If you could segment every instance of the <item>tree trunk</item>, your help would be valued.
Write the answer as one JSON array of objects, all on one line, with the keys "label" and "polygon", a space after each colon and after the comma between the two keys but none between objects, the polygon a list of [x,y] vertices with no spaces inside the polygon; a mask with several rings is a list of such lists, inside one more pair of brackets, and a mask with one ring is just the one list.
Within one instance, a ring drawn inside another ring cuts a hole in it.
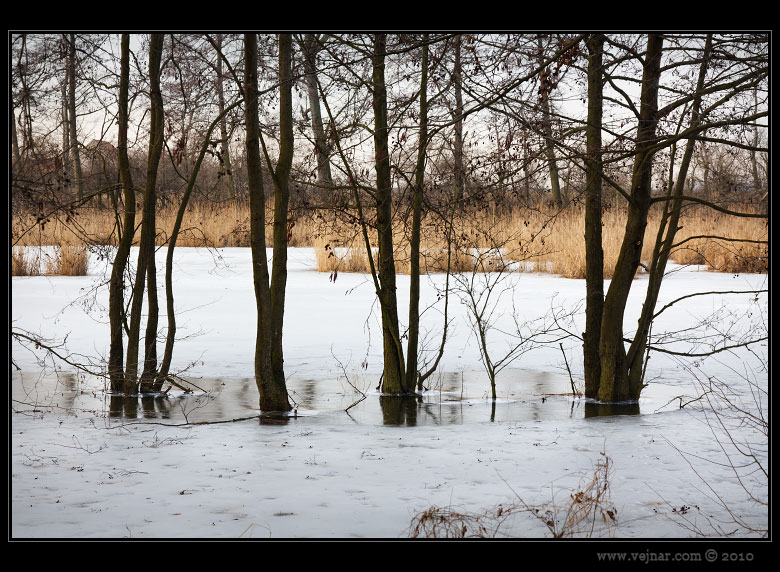
[{"label": "tree trunk", "polygon": [[231,200],[236,197],[230,154],[225,108],[223,73],[223,65],[221,52],[223,36],[222,34],[217,34],[217,44],[218,48],[217,63],[217,87],[219,111],[221,118],[219,124],[220,128],[221,142],[220,146],[223,169],[225,174],[225,180],[227,183],[228,195]]},{"label": "tree trunk", "polygon": [[124,295],[124,276],[135,230],[135,198],[127,150],[128,112],[129,70],[130,63],[129,46],[129,34],[123,34],[121,42],[121,64],[118,106],[118,164],[124,195],[124,215],[121,235],[114,260],[109,288],[110,345],[108,366],[111,389],[116,392],[124,391],[123,351],[123,325],[125,318]]},{"label": "tree trunk", "polygon": [[316,64],[316,56],[318,49],[318,41],[314,34],[306,34],[304,38],[304,62],[305,78],[307,87],[314,142],[314,149],[317,165],[317,185],[326,189],[331,188],[333,184],[329,158],[329,151],[321,114]]},{"label": "tree trunk", "polygon": [[12,137],[13,161],[13,167],[14,173],[20,167],[21,163],[21,155],[18,142],[15,113],[12,102],[10,113],[10,121]]},{"label": "tree trunk", "polygon": [[585,40],[588,51],[588,115],[586,133],[586,149],[585,172],[586,180],[585,217],[586,273],[586,330],[583,336],[585,389],[585,397],[596,398],[598,391],[600,375],[599,345],[604,298],[604,280],[602,230],[602,176],[601,139],[603,100],[602,94],[603,90],[602,68],[604,36],[600,34],[592,34]]},{"label": "tree trunk", "polygon": [[602,317],[599,351],[601,363],[601,378],[599,386],[598,398],[603,401],[622,401],[639,399],[638,388],[629,386],[628,371],[623,336],[623,321],[626,302],[634,276],[639,264],[650,201],[653,153],[651,148],[654,142],[657,123],[658,95],[661,56],[663,40],[660,35],[650,33],[645,57],[640,102],[640,114],[627,223],[619,256],[605,301]]},{"label": "tree trunk", "polygon": [[246,152],[247,172],[250,202],[250,234],[253,268],[253,280],[257,311],[257,328],[255,358],[255,375],[260,397],[260,407],[264,409],[264,397],[267,393],[266,386],[272,378],[270,354],[267,350],[267,343],[270,338],[270,301],[269,274],[267,262],[265,240],[265,221],[264,190],[259,147],[259,125],[257,93],[257,39],[255,34],[246,34],[244,38],[245,58],[244,92],[246,124]]},{"label": "tree trunk", "polygon": [[[68,164],[70,152],[70,134],[69,115],[68,110],[69,106],[68,85],[69,68],[67,65],[67,58],[65,58],[66,62],[61,88],[61,105],[62,127],[62,150],[61,154],[62,162],[63,176],[64,180],[68,180],[70,171]],[[61,39],[61,52],[64,56],[68,43],[67,36],[63,35]]]},{"label": "tree trunk", "polygon": [[[551,188],[554,203],[559,208],[563,205],[562,201],[557,163],[554,146],[549,98],[549,94],[551,89],[544,85],[540,87],[541,98],[542,124],[545,142],[545,152],[547,159],[550,176]],[[538,46],[538,57],[540,66],[544,61],[542,36],[540,34],[537,38]]]},{"label": "tree trunk", "polygon": [[399,332],[392,227],[392,187],[388,143],[387,98],[385,75],[386,34],[376,34],[374,38],[374,51],[372,57],[372,101],[374,113],[374,131],[375,165],[377,181],[376,204],[378,244],[378,274],[380,285],[379,299],[382,318],[384,365],[383,392],[397,394],[413,391],[413,384],[410,390],[405,379],[404,359]]},{"label": "tree trunk", "polygon": [[[672,193],[676,200],[666,203],[664,216],[660,225],[650,267],[646,297],[633,341],[629,349],[626,362],[629,372],[629,387],[637,399],[643,386],[644,361],[643,355],[649,342],[649,333],[662,281],[677,231],[682,203],[681,197],[684,193],[685,183],[696,143],[695,138],[690,138],[687,142]],[[696,128],[700,123],[701,103],[707,69],[712,50],[712,34],[708,34],[700,67],[696,90],[692,105],[690,128]],[[662,236],[666,228],[666,237]]]},{"label": "tree trunk", "polygon": [[142,224],[128,338],[127,363],[125,374],[125,393],[134,393],[137,389],[138,359],[141,313],[143,302],[144,286],[148,286],[148,300],[149,306],[145,342],[144,365],[141,382],[141,391],[150,391],[156,368],[156,341],[158,312],[156,282],[155,247],[156,223],[155,219],[157,166],[162,152],[164,120],[160,87],[160,72],[163,44],[163,34],[151,34],[149,66],[151,108],[150,121],[150,136],[147,166],[146,186],[144,192]]},{"label": "tree trunk", "polygon": [[164,113],[160,82],[160,68],[162,59],[163,41],[164,35],[154,34],[150,48],[150,65],[151,127],[144,206],[143,223],[141,235],[141,249],[146,248],[144,255],[147,259],[147,296],[149,305],[145,338],[144,368],[141,378],[141,392],[147,392],[152,390],[157,371],[157,330],[159,311],[156,276],[155,248],[156,230],[156,186],[159,163],[164,144]]},{"label": "tree trunk", "polygon": [[84,195],[83,178],[77,135],[76,112],[76,59],[75,34],[70,34],[68,65],[69,105],[68,113],[69,117],[71,156],[74,169],[73,175],[76,179],[77,193],[79,199],[82,199]]},{"label": "tree trunk", "polygon": [[273,259],[270,289],[271,301],[271,354],[273,375],[275,384],[282,387],[286,399],[286,392],[283,362],[283,327],[287,271],[289,180],[293,158],[294,140],[292,113],[292,37],[288,34],[279,34],[280,126],[279,155],[274,176],[274,214],[273,237]]},{"label": "tree trunk", "polygon": [[452,75],[452,79],[454,87],[455,105],[454,144],[454,150],[455,203],[458,209],[462,208],[464,199],[466,195],[465,182],[465,177],[463,153],[463,115],[462,82],[461,54],[462,48],[462,35],[456,35],[454,48],[455,52],[455,61]]},{"label": "tree trunk", "polygon": [[284,379],[275,379],[271,348],[273,332],[272,327],[272,302],[265,238],[265,202],[260,151],[260,134],[258,104],[257,69],[257,38],[255,34],[245,34],[244,39],[245,60],[244,79],[244,100],[245,104],[247,173],[250,199],[250,234],[253,268],[253,280],[257,311],[257,330],[255,352],[255,378],[259,393],[259,408],[264,411],[287,411],[291,409],[288,399]]},{"label": "tree trunk", "polygon": [[[759,128],[757,124],[753,128],[753,148],[750,153],[751,159],[751,164],[753,179],[753,186],[755,191],[761,190],[761,181],[759,175],[757,156],[757,152],[755,149],[759,144]],[[758,86],[756,86],[753,91],[755,113],[758,113]]]},{"label": "tree trunk", "polygon": [[[32,133],[32,122],[30,89],[27,83],[25,70],[29,65],[29,53],[27,45],[27,34],[21,34],[22,44],[17,62],[17,67],[20,81],[22,86],[20,120],[22,123],[22,149],[25,160],[33,150],[34,141]],[[24,65],[22,60],[24,56]],[[19,163],[21,166],[21,157]]]},{"label": "tree trunk", "polygon": [[427,85],[428,81],[428,45],[429,35],[424,33],[423,38],[420,89],[420,119],[417,161],[415,171],[415,184],[412,209],[412,224],[410,242],[410,293],[406,381],[410,389],[418,378],[419,327],[420,317],[419,313],[420,291],[420,252],[423,191],[425,164],[428,135],[427,127],[428,119]]}]

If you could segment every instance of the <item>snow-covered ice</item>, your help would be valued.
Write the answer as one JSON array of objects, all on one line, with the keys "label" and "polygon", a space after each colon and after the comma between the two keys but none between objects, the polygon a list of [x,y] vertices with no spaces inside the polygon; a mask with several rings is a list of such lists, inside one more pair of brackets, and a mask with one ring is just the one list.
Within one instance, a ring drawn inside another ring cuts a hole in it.
[{"label": "snow-covered ice", "polygon": [[[655,353],[649,363],[638,415],[589,416],[584,401],[568,396],[570,384],[559,345],[532,350],[499,374],[495,411],[487,398],[490,389],[463,305],[451,298],[451,325],[445,354],[423,397],[399,413],[384,406],[376,388],[381,367],[381,338],[373,287],[366,275],[341,273],[333,283],[327,273],[316,273],[313,249],[290,249],[285,321],[285,366],[292,398],[300,405],[295,417],[201,425],[186,422],[256,416],[257,395],[252,377],[255,315],[249,249],[177,249],[175,258],[174,290],[179,334],[172,365],[197,384],[222,391],[186,396],[180,392],[139,403],[137,418],[109,415],[110,400],[100,379],[75,375],[67,365],[59,375],[41,373],[40,352],[12,343],[13,410],[11,414],[11,535],[15,537],[202,538],[405,537],[413,516],[433,505],[476,513],[520,499],[531,506],[560,506],[591,474],[603,451],[612,460],[611,501],[617,511],[616,537],[663,538],[692,536],[691,526],[716,536],[737,527],[725,524],[715,531],[711,525],[727,516],[715,492],[735,514],[760,528],[767,528],[768,509],[751,501],[729,467],[722,465],[724,452],[706,422],[707,410],[695,403],[680,409],[679,402],[697,397],[701,390],[692,374],[676,360]],[[11,301],[12,327],[66,341],[67,351],[100,360],[108,351],[107,265],[93,258],[89,277],[13,277]],[[514,307],[522,318],[530,321],[555,307],[572,309],[584,299],[584,281],[534,273],[515,274]],[[653,333],[683,329],[719,311],[735,316],[767,309],[766,294],[693,297],[658,316]],[[730,291],[766,288],[766,276],[718,274],[671,266],[657,306],[696,291]],[[715,375],[749,402],[750,396],[742,374],[748,367],[765,390],[769,382],[753,354],[725,352],[688,366],[702,379]],[[443,275],[423,279],[423,326],[432,353],[443,322],[436,287],[443,285]],[[501,535],[542,538],[550,533],[540,520],[524,512],[502,527]],[[507,347],[512,307],[502,296],[502,313],[489,341],[497,355]],[[638,276],[629,299],[624,329],[632,331],[643,301],[645,276]],[[563,345],[575,379],[582,376],[580,341],[572,338]],[[751,440],[760,459],[768,457],[768,443],[737,431],[736,437]],[[398,276],[400,314],[408,301],[408,276]],[[367,398],[345,413],[359,396],[343,378],[343,370]],[[756,481],[755,497],[767,498],[767,481]],[[584,314],[576,318],[573,332],[584,330]],[[165,248],[158,249],[158,268],[163,268]],[[756,354],[767,354],[767,346],[756,345]]]}]

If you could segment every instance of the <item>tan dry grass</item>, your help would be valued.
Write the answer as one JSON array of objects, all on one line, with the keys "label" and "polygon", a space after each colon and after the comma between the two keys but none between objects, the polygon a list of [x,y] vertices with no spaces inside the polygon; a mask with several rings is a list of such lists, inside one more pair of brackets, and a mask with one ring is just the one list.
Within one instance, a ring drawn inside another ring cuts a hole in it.
[{"label": "tan dry grass", "polygon": [[[474,212],[462,213],[454,223],[455,236],[451,266],[452,271],[471,271],[475,266],[474,252],[500,248],[501,260],[518,262],[521,270],[548,272],[571,278],[583,278],[585,274],[584,214],[582,207],[571,207],[562,212],[514,209],[502,214],[494,208],[482,208]],[[302,214],[288,222],[289,246],[314,247],[319,272],[367,272],[368,264],[364,243],[354,220],[339,218],[327,211]],[[232,203],[195,203],[187,209],[177,246],[247,247],[250,239],[248,205]],[[33,216],[12,220],[13,237],[19,237],[22,229],[31,228],[14,246],[29,245],[81,246],[85,244],[84,236],[97,243],[115,244],[115,218],[111,211],[88,209],[64,221],[51,219],[44,225],[37,224]],[[766,272],[768,267],[768,245],[701,238],[683,243],[672,252],[671,259],[680,264],[706,264],[710,270],[724,272]],[[702,207],[687,209],[682,215],[676,243],[693,236],[718,235],[734,239],[768,240],[767,219],[733,217]],[[446,226],[430,217],[423,221],[421,272],[445,272],[447,264]],[[612,209],[603,213],[604,278],[611,277],[619,252],[627,216],[625,209]],[[393,231],[398,273],[409,273],[408,222],[400,217]],[[174,224],[176,209],[164,206],[157,215],[158,245],[166,243]],[[650,260],[660,218],[660,208],[651,211],[641,257],[644,262]],[[266,240],[270,245],[273,235],[273,203],[269,200],[266,211]],[[502,261],[494,259],[483,266],[489,271]],[[369,233],[375,247],[375,233]]]},{"label": "tan dry grass", "polygon": [[[682,215],[675,242],[681,246],[673,248],[670,259],[679,264],[706,264],[709,270],[723,272],[766,272],[768,268],[768,245],[705,238],[682,242],[693,236],[720,236],[733,239],[768,240],[767,219],[737,217],[724,215],[707,208],[694,208],[687,211]],[[539,243],[535,250],[531,249],[524,251],[526,261],[535,263],[530,268],[539,271],[556,273],[569,278],[585,278],[584,213],[582,209],[572,208],[560,214],[551,225],[549,231],[543,231],[533,239]],[[619,255],[627,217],[626,209],[615,209],[603,213],[602,240],[604,256],[604,278],[611,277]],[[661,209],[653,209],[650,214],[644,237],[641,259],[646,266],[651,258],[661,218]],[[531,229],[540,229],[538,215],[535,221],[530,222],[526,230],[519,229],[517,236],[522,240],[531,240]]]},{"label": "tan dry grass", "polygon": [[89,263],[89,252],[86,246],[76,246],[65,245],[55,247],[54,256],[47,257],[44,264],[46,269],[45,274],[55,276],[86,276]]},{"label": "tan dry grass", "polygon": [[[320,238],[315,241],[314,247],[318,271],[323,272],[351,272],[362,273],[371,271],[365,246],[358,245],[356,241],[351,243],[346,246],[330,246],[336,242]],[[376,248],[372,254],[376,257]]]},{"label": "tan dry grass", "polygon": [[74,246],[64,245],[56,247],[56,251],[53,257],[46,260],[46,275],[72,276],[87,276],[89,253],[86,246]]},{"label": "tan dry grass", "polygon": [[12,247],[11,260],[11,264],[12,276],[32,276],[39,275],[38,266],[37,264],[33,264],[29,259],[24,256],[24,247]]},{"label": "tan dry grass", "polygon": [[768,241],[768,219],[740,218],[718,213],[710,213],[709,219],[706,214],[701,214],[703,209],[698,209],[685,217],[675,242],[680,245],[673,250],[672,259],[681,264],[700,264],[707,265],[708,269],[714,271],[736,273],[742,272],[763,273],[768,271],[768,243],[736,242],[722,239],[704,238],[697,238],[683,242],[687,239],[698,236],[715,235],[727,238],[736,238],[760,241]]},{"label": "tan dry grass", "polygon": [[88,247],[82,245],[78,246],[63,245],[54,247],[54,252],[37,252],[33,257],[29,251],[30,247],[12,247],[12,261],[11,268],[13,276],[29,276],[48,275],[71,276],[87,276],[89,257]]}]

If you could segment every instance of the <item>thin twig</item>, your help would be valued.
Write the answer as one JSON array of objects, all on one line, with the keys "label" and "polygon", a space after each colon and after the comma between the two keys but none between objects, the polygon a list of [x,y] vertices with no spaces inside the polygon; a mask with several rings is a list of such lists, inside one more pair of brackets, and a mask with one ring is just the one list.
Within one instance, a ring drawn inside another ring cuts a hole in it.
[{"label": "thin twig", "polygon": [[575,396],[580,397],[579,392],[575,388],[574,380],[573,379],[566,356],[562,343],[559,343],[559,346],[562,352],[569,377],[572,391]]}]

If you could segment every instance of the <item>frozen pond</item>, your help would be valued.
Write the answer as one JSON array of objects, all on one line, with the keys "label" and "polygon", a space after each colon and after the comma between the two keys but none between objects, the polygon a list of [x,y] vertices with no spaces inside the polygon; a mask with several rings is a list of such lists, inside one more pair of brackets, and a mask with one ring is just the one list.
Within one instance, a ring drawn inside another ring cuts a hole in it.
[{"label": "frozen pond", "polygon": [[[79,376],[67,367],[54,376],[52,361],[35,348],[13,343],[11,442],[11,535],[15,538],[395,538],[408,536],[412,518],[435,505],[475,515],[520,501],[543,510],[558,510],[590,481],[600,460],[610,458],[610,508],[617,516],[613,526],[577,531],[572,536],[631,538],[727,537],[751,534],[730,520],[734,514],[759,530],[768,526],[768,508],[750,498],[767,499],[769,482],[756,470],[739,482],[723,454],[734,451],[700,399],[681,409],[678,404],[701,396],[701,381],[717,377],[750,406],[753,390],[742,379],[748,371],[759,388],[768,388],[768,376],[755,357],[767,353],[767,345],[686,364],[659,354],[649,361],[646,387],[639,404],[614,410],[573,397],[566,367],[570,365],[578,390],[582,382],[581,341],[574,339],[527,353],[498,375],[495,405],[464,307],[453,299],[447,345],[438,371],[427,380],[428,391],[413,399],[386,398],[377,392],[382,361],[379,324],[373,308],[376,296],[364,275],[343,273],[335,284],[315,270],[312,249],[291,249],[285,320],[285,368],[290,396],[298,408],[292,415],[259,417],[257,390],[253,379],[254,317],[249,249],[206,250],[177,248],[175,290],[181,336],[174,352],[174,367],[199,388],[189,395],[174,387],[167,395],[125,399],[106,393],[102,379]],[[92,264],[89,276],[12,278],[12,327],[66,342],[71,355],[101,364],[108,349],[106,274],[110,267]],[[530,273],[519,275],[513,300],[525,319],[534,319],[555,304],[570,309],[585,297],[584,281]],[[716,274],[676,268],[665,280],[658,304],[701,290],[740,290],[766,286],[766,276]],[[653,332],[679,330],[723,307],[736,312],[750,309],[754,297],[692,297],[683,311],[663,313]],[[441,275],[423,281],[423,301],[432,308],[422,317],[430,352],[443,325],[436,288],[442,285]],[[522,513],[502,525],[497,537],[550,537],[549,527],[529,513]],[[734,428],[735,441],[768,466],[767,437],[742,424]],[[638,278],[629,298],[624,329],[630,332],[643,301],[643,277]],[[490,347],[498,355],[508,346],[498,322]],[[407,304],[408,277],[399,276],[399,305]],[[512,324],[510,306],[503,309],[504,326]],[[583,331],[583,315],[571,331]],[[157,251],[161,267],[166,249]]]},{"label": "frozen pond", "polygon": [[[577,419],[600,416],[649,414],[658,410],[659,400],[643,400],[641,404],[615,405],[600,404],[572,395],[569,381],[557,375],[532,372],[509,372],[502,381],[502,396],[494,403],[485,389],[484,375],[479,372],[439,375],[433,387],[413,397],[386,397],[377,391],[379,381],[375,376],[357,375],[349,380],[360,392],[342,380],[291,380],[288,390],[296,408],[285,420],[304,423],[419,426],[424,425],[457,425],[485,422],[553,421],[559,419]],[[87,380],[74,374],[40,375],[13,373],[12,397],[20,403],[32,404],[40,410],[85,411],[101,417],[128,419],[155,419],[174,423],[227,421],[259,414],[257,406],[257,390],[253,379],[197,379],[192,382],[202,389],[188,393],[175,388],[162,395],[150,395],[126,398],[105,391],[100,380]]]},{"label": "frozen pond", "polygon": [[[407,536],[414,515],[435,506],[476,514],[522,500],[536,507],[566,506],[565,500],[592,477],[594,465],[607,455],[611,463],[609,508],[618,514],[616,527],[580,533],[595,537],[672,538],[695,536],[685,525],[709,532],[712,515],[723,516],[721,508],[687,463],[694,462],[697,472],[752,523],[765,523],[767,515],[746,500],[728,468],[711,462],[721,460],[721,448],[707,429],[700,408],[680,408],[670,397],[676,388],[657,385],[642,401],[639,414],[589,417],[587,402],[553,394],[567,387],[566,379],[507,371],[519,381],[494,407],[480,394],[479,375],[464,375],[462,399],[459,374],[416,401],[382,397],[371,389],[364,401],[344,412],[360,395],[345,391],[338,382],[291,382],[292,395],[299,403],[297,416],[257,418],[256,391],[252,379],[213,380],[216,392],[133,399],[135,406],[112,411],[112,398],[74,376],[44,377],[14,375],[14,416],[12,432],[12,533],[13,537],[115,538],[206,537],[227,538],[366,538]],[[502,525],[499,536],[543,538],[551,534],[543,523],[525,512]],[[365,377],[369,387],[377,380]]]},{"label": "frozen pond", "polygon": [[[399,426],[454,425],[494,422],[554,421],[561,419],[579,419],[599,416],[649,414],[658,410],[659,400],[643,400],[641,404],[614,405],[600,404],[572,395],[569,380],[554,374],[514,371],[502,378],[502,395],[494,403],[485,389],[485,376],[479,372],[442,374],[431,388],[413,397],[394,397],[382,395],[377,389],[380,380],[374,376],[356,374],[351,384],[359,383],[360,393],[342,380],[292,380],[287,388],[296,410],[286,417],[285,422],[297,421],[303,424],[350,424]],[[39,376],[14,373],[12,397],[18,402],[35,405],[38,409],[70,412],[85,411],[101,417],[127,419],[154,419],[171,423],[227,421],[259,414],[257,406],[257,390],[253,379],[197,379],[191,382],[202,389],[188,393],[175,388],[163,394],[129,397],[114,395],[104,390],[100,379],[87,380],[73,374]],[[284,418],[277,415],[263,420],[269,422]],[[675,403],[668,403],[664,409],[674,408]]]}]

